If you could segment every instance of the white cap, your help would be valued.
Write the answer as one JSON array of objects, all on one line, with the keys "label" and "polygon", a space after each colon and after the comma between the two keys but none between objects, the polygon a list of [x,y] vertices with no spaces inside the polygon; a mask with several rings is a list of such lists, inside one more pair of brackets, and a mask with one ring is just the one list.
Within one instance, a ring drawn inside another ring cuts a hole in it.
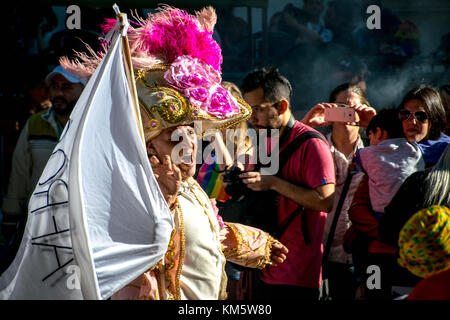
[{"label": "white cap", "polygon": [[69,72],[59,65],[60,66],[55,67],[52,72],[47,75],[45,79],[45,80],[48,84],[56,74],[60,74],[70,82],[73,83],[80,83],[84,85],[86,85],[88,79],[84,78],[81,78]]}]

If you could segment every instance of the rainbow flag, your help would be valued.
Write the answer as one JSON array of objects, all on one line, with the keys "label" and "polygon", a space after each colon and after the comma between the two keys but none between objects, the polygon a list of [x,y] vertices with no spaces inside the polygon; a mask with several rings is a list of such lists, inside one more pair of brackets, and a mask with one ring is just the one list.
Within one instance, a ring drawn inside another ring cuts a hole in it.
[{"label": "rainbow flag", "polygon": [[197,177],[197,181],[207,194],[208,194],[209,198],[215,198],[216,200],[223,201],[230,199],[230,197],[225,191],[225,189],[222,184],[220,177],[223,173],[220,172],[219,166],[216,162],[216,158],[214,154],[210,154],[206,160],[200,168]]}]

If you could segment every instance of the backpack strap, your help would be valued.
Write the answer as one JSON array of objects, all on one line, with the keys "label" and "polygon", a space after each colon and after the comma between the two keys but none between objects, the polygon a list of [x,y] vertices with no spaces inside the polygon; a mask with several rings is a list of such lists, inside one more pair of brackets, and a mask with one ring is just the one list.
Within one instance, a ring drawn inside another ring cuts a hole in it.
[{"label": "backpack strap", "polygon": [[[297,137],[284,149],[280,153],[279,169],[276,176],[281,176],[281,170],[287,162],[287,161],[294,152],[299,149],[302,144],[307,140],[313,138],[317,138],[323,141],[328,144],[324,137],[319,133],[315,131],[306,131]],[[282,225],[278,228],[277,233],[279,238],[297,215],[303,212],[304,213],[304,207],[300,205],[288,217]],[[307,214],[302,214],[302,232],[304,239],[305,244],[308,246],[311,242],[309,230],[307,224]]]},{"label": "backpack strap", "polygon": [[[280,164],[279,168],[283,168],[287,161],[294,152],[299,149],[302,144],[307,140],[312,138],[316,138],[320,139],[326,143],[328,146],[328,143],[323,136],[319,133],[315,131],[306,131],[297,137],[285,148],[280,152],[279,163]],[[279,170],[277,174],[277,175],[281,175],[281,170]]]},{"label": "backpack strap", "polygon": [[[283,146],[288,139],[289,139],[292,129],[295,124],[295,119],[291,114],[291,116],[283,132],[279,138],[278,144],[279,146]],[[257,171],[261,169],[261,168],[265,166],[260,163],[258,158],[258,161],[252,171]],[[266,149],[266,152],[269,157],[271,156],[271,151],[269,152],[268,153]],[[261,144],[258,140],[258,145],[263,145],[265,144]],[[283,166],[279,166],[280,169]]]},{"label": "backpack strap", "polygon": [[322,261],[322,277],[324,280],[327,276],[327,266],[329,254],[333,240],[338,221],[342,208],[344,202],[351,182],[353,176],[356,172],[355,167],[355,157],[353,157],[353,161],[349,164],[348,168],[348,172],[339,201],[337,205],[333,219],[328,236],[323,254]]}]

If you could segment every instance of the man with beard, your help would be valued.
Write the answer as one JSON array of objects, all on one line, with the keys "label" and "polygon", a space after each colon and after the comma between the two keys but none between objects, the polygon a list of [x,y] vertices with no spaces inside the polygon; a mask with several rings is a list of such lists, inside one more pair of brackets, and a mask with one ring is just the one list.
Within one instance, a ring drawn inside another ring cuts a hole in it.
[{"label": "man with beard", "polygon": [[14,258],[15,246],[19,244],[26,221],[28,201],[48,160],[60,137],[74,107],[84,88],[86,81],[64,70],[61,66],[57,66],[46,78],[46,83],[49,87],[49,97],[53,106],[30,117],[24,127],[17,142],[12,161],[12,166],[7,195],[2,207],[3,218],[2,227],[2,234],[6,243],[11,243],[3,258],[1,264],[1,272],[11,253]]},{"label": "man with beard", "polygon": [[[252,72],[244,79],[242,87],[245,101],[252,107],[252,114],[249,121],[253,129],[257,131],[272,129],[278,129],[280,133],[279,142],[280,158],[287,146],[296,146],[295,150],[288,158],[284,166],[280,164],[280,172],[276,175],[269,175],[256,171],[247,172],[239,175],[250,190],[260,192],[274,190],[279,196],[277,211],[270,213],[278,217],[279,239],[290,251],[283,265],[267,267],[254,278],[253,299],[284,299],[317,300],[319,293],[322,251],[322,239],[327,213],[332,210],[335,187],[335,174],[332,156],[328,145],[320,134],[314,133],[299,146],[297,138],[307,132],[316,132],[312,128],[294,119],[290,107],[292,92],[291,83],[275,68],[262,68]],[[260,142],[257,148],[270,144],[270,139],[265,143]],[[261,215],[269,215],[269,212],[257,212]],[[273,146],[278,142],[272,141]],[[265,197],[263,192],[260,197]]]}]

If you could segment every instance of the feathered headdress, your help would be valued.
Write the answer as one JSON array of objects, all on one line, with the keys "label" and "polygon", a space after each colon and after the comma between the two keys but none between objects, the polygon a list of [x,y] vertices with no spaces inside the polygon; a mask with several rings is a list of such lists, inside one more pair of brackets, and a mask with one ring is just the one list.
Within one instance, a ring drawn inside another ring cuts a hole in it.
[{"label": "feathered headdress", "polygon": [[[138,94],[146,141],[156,136],[163,128],[190,123],[201,119],[203,133],[216,129],[225,129],[250,118],[251,108],[242,100],[237,99],[221,86],[221,68],[222,60],[221,49],[212,36],[217,17],[212,7],[204,8],[194,16],[175,8],[165,6],[158,9],[156,13],[150,14],[147,19],[136,18],[135,27],[130,26],[127,32]],[[61,65],[67,70],[85,78],[92,75],[105,54],[108,45],[104,40],[102,52],[96,53],[88,47],[90,54],[78,53],[79,61],[71,61],[65,57],[60,59]],[[117,21],[113,19],[107,19],[102,28],[105,33],[112,29]]]}]

